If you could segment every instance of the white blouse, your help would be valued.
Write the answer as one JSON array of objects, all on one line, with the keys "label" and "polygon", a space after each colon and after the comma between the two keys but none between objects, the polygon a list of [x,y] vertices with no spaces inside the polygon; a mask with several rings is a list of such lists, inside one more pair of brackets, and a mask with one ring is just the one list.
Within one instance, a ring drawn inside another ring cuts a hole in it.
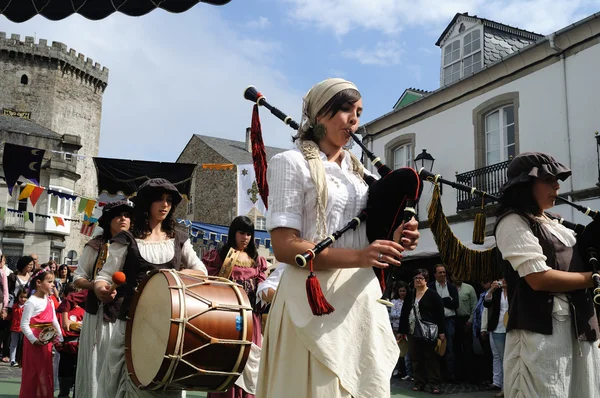
[{"label": "white blouse", "polygon": [[[175,249],[174,245],[175,239],[159,241],[148,241],[136,239],[139,251],[143,259],[153,264],[163,264],[169,261],[174,257]],[[128,246],[116,242],[112,242],[109,247],[109,251],[107,259],[103,267],[98,274],[97,280],[102,280],[112,284],[112,275],[116,272],[122,270],[127,254]],[[181,264],[183,268],[203,271],[206,275],[208,273],[206,268],[193,249],[189,238],[184,244],[181,253]]]},{"label": "white blouse", "polygon": [[[31,329],[30,324],[31,317],[34,317],[44,311],[48,305],[53,305],[48,299],[48,297],[40,298],[34,295],[32,295],[27,301],[24,306],[20,325],[23,333],[28,340],[33,344],[37,339]],[[63,341],[61,329],[56,316],[56,311],[52,311],[53,316],[52,323],[58,334],[58,340]]]},{"label": "white blouse", "polygon": [[73,281],[80,279],[91,280],[93,275],[95,264],[96,257],[98,256],[98,252],[88,245],[86,245],[83,250],[82,254],[77,267],[74,273]]}]

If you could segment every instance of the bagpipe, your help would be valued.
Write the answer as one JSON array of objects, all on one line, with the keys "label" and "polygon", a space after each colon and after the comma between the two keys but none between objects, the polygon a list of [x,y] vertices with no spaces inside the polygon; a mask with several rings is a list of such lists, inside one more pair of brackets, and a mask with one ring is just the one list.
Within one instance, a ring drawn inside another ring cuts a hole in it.
[{"label": "bagpipe", "polygon": [[[600,266],[597,255],[600,251],[600,213],[589,208],[579,205],[559,196],[556,200],[574,208],[593,219],[588,225],[572,223],[546,211],[545,215],[577,233],[577,244],[581,257],[588,262],[593,273],[594,286],[593,293],[595,303],[600,306]],[[499,201],[500,198],[479,189],[444,179],[439,175],[421,169],[418,174],[423,180],[438,184],[448,185],[458,190],[483,197],[487,197],[494,201]],[[444,225],[447,229],[439,227],[440,219],[433,204],[429,210],[429,216],[430,226],[440,252],[443,262],[445,256],[441,253],[445,247],[437,241],[442,239],[441,235],[452,235],[446,220]],[[478,253],[480,260],[484,258],[493,263],[494,249],[479,251],[466,249],[458,250],[454,249],[452,254],[456,257],[465,257],[464,254]],[[485,218],[476,219],[484,213],[477,213],[474,225],[474,238],[485,235]],[[442,230],[445,231],[441,234],[435,233]],[[433,198],[431,202],[436,202]]]},{"label": "bagpipe", "polygon": [[[393,171],[387,166],[364,145],[355,133],[348,133],[370,160],[380,176],[379,180],[365,173],[363,178],[369,188],[368,198],[366,207],[340,230],[335,232],[304,253],[297,255],[295,259],[297,266],[302,267],[310,266],[310,274],[307,283],[307,291],[312,310],[315,315],[327,314],[335,310],[325,300],[321,293],[315,291],[314,283],[309,288],[309,282],[317,282],[313,272],[312,263],[317,255],[337,240],[347,231],[354,230],[361,224],[366,221],[366,231],[369,242],[381,239],[391,240],[394,232],[403,222],[407,222],[416,214],[415,207],[420,197],[422,190],[421,180],[415,170],[411,168],[401,168]],[[254,110],[253,122],[251,127],[252,133],[256,138],[255,130],[260,129],[260,123],[256,118],[258,106],[262,106],[266,108],[275,116],[295,130],[299,129],[298,123],[278,109],[269,104],[261,93],[253,86],[249,86],[244,92],[244,98],[256,104]],[[376,272],[382,288],[382,292],[386,291],[385,286],[393,272],[382,269]],[[380,302],[391,305],[387,300],[382,298]],[[315,295],[321,297],[313,301]],[[253,143],[253,158],[254,156],[254,141]]]}]

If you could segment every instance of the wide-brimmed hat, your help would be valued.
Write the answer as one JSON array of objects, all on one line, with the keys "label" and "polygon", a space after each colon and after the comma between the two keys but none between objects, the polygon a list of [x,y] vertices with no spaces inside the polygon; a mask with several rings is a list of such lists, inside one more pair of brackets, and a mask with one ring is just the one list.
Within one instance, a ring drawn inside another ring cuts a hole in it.
[{"label": "wide-brimmed hat", "polygon": [[136,196],[132,197],[131,199],[134,203],[138,204],[142,200],[146,198],[153,192],[165,192],[172,195],[172,204],[176,205],[180,203],[182,199],[182,196],[175,186],[169,181],[163,178],[153,178],[155,179],[150,179],[143,183],[138,189]]},{"label": "wide-brimmed hat", "polygon": [[102,214],[98,220],[99,225],[104,229],[109,226],[113,218],[119,215],[124,212],[132,212],[134,206],[132,202],[128,200],[118,200],[116,201],[107,203],[103,208]]},{"label": "wide-brimmed hat", "polygon": [[544,153],[536,152],[528,152],[517,155],[510,163],[507,172],[507,182],[502,186],[500,191],[503,192],[515,185],[533,180],[535,178],[542,178],[548,175],[554,176],[559,180],[563,181],[571,175],[571,170],[567,167],[559,162],[552,156]]},{"label": "wide-brimmed hat", "polygon": [[440,356],[444,356],[444,355],[446,351],[447,344],[447,340],[445,339],[443,340],[439,338],[437,340],[436,346],[434,349],[435,353]]}]

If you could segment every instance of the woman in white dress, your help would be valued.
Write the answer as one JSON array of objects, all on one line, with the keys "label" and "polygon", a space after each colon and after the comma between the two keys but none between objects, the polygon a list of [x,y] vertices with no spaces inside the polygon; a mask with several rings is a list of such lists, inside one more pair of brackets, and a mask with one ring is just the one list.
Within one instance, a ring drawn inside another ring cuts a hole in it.
[{"label": "woman in white dress", "polygon": [[589,289],[593,287],[592,272],[588,271],[578,250],[574,233],[542,213],[553,207],[562,181],[571,176],[571,170],[545,153],[522,153],[513,159],[507,170],[508,182],[503,187],[495,233],[498,248],[502,254],[504,278],[507,282],[509,306],[503,366],[504,370],[504,396],[509,397],[595,397],[600,396],[600,358],[598,320]]},{"label": "woman in white dress", "polygon": [[[90,240],[85,246],[73,278],[75,286],[80,289],[88,289],[88,293],[79,341],[75,390],[76,396],[81,397],[96,398],[97,394],[98,379],[107,350],[108,344],[116,317],[110,313],[110,305],[117,291],[104,295],[101,302],[94,293],[94,281],[99,270],[96,266],[98,257],[100,252],[112,237],[120,232],[129,230],[131,214],[133,210],[132,204],[128,201],[120,200],[105,205],[101,216],[98,221],[99,226],[103,229],[103,233]],[[106,308],[108,310],[105,314],[103,301],[107,301]]]},{"label": "woman in white dress", "polygon": [[181,201],[182,197],[173,184],[166,180],[158,178],[148,180],[140,186],[137,195],[131,200],[135,203],[132,232],[124,231],[115,236],[111,242],[108,259],[95,281],[95,291],[97,296],[101,297],[109,292],[113,273],[122,270],[126,276],[126,283],[117,288],[116,300],[120,305],[117,319],[109,344],[107,356],[103,365],[98,386],[98,397],[108,398],[151,397],[181,397],[183,393],[179,391],[164,393],[138,389],[129,377],[125,361],[125,339],[126,319],[135,289],[149,271],[168,268],[181,269],[194,275],[207,275],[206,268],[193,250],[187,231],[178,227],[173,215],[177,204]]},{"label": "woman in white dress", "polygon": [[316,257],[314,264],[325,298],[336,310],[325,316],[314,316],[307,300],[306,282],[309,271],[295,265],[294,256],[314,247],[315,243],[342,227],[366,206],[368,188],[362,177],[365,171],[359,161],[344,148],[350,140],[348,132],[357,132],[363,102],[355,85],[342,79],[328,79],[314,86],[304,98],[303,116],[298,136],[297,149],[280,153],[271,159],[268,166],[269,208],[267,227],[271,234],[276,260],[287,264],[283,274],[269,314],[262,349],[256,398],[363,397],[387,397],[390,393],[389,381],[399,355],[398,347],[391,329],[387,309],[376,301],[383,294],[372,267],[388,267],[387,263],[399,266],[403,248],[399,243],[401,236],[405,247],[414,248],[418,239],[417,222],[412,220],[394,233],[394,241],[379,240],[369,245],[364,225],[347,233]]}]

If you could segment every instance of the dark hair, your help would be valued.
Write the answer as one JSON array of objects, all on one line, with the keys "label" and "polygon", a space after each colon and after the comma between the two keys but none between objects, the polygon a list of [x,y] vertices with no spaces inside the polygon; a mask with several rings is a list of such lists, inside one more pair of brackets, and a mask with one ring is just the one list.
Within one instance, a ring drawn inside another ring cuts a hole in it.
[{"label": "dark hair", "polygon": [[71,293],[77,291],[77,288],[76,288],[74,283],[70,282],[71,283],[68,283],[64,286],[62,294],[65,298],[66,297]]},{"label": "dark hair", "polygon": [[514,185],[505,190],[499,200],[499,206],[497,210],[497,217],[509,210],[513,210],[518,212],[531,214],[534,215],[540,215],[542,211],[539,206],[533,192],[533,187],[535,179]]},{"label": "dark hair", "polygon": [[236,233],[239,231],[247,233],[251,235],[250,242],[244,251],[248,254],[248,256],[254,260],[257,258],[258,254],[254,240],[255,232],[254,225],[248,217],[244,216],[239,216],[234,218],[229,227],[228,238],[227,242],[219,251],[220,260],[224,260],[230,248],[236,246]]},{"label": "dark hair", "polygon": [[42,268],[29,280],[28,285],[28,291],[30,296],[35,290],[36,290],[38,281],[43,282],[46,277],[46,276],[50,275],[54,276],[53,272],[47,268]]},{"label": "dark hair", "polygon": [[[317,117],[323,117],[328,115],[328,118],[333,118],[347,103],[353,104],[362,98],[358,90],[349,88],[342,90],[334,95],[317,113]],[[312,141],[318,143],[313,127],[309,127],[307,131],[301,134],[300,133],[293,137],[293,142],[299,138]]]},{"label": "dark hair", "polygon": [[403,281],[398,281],[395,286],[394,288],[393,297],[394,298],[396,299],[399,298],[399,294],[398,293],[399,289],[404,288],[407,292],[408,294],[408,285]]},{"label": "dark hair", "polygon": [[442,264],[443,263],[439,263],[435,265],[434,269],[434,273],[437,273],[437,269],[440,267],[443,267],[445,272],[448,273],[446,265]]},{"label": "dark hair", "polygon": [[[164,193],[171,194],[170,191],[157,189],[149,191],[144,197],[138,197],[133,212],[131,232],[135,238],[143,239],[152,233],[149,225],[150,209],[152,203],[161,199]],[[161,222],[162,230],[166,233],[169,238],[174,238],[177,224],[173,216],[176,209],[177,205],[172,202],[171,209],[166,218]]]},{"label": "dark hair", "polygon": [[24,295],[28,296],[28,291],[24,288],[20,288],[16,296],[18,298],[19,296]]},{"label": "dark hair", "polygon": [[61,264],[57,269],[57,277],[60,278],[60,271],[64,268],[68,269],[67,270],[67,272],[66,279],[69,280],[71,275],[71,271],[69,267],[65,264]]},{"label": "dark hair", "polygon": [[34,259],[30,256],[23,256],[18,259],[16,267],[18,272],[22,272],[27,266],[30,263],[34,261]]},{"label": "dark hair", "polygon": [[414,277],[419,276],[417,275],[422,275],[425,279],[426,283],[427,282],[429,277],[429,272],[426,270],[428,269],[420,268],[416,270],[413,276]]}]

